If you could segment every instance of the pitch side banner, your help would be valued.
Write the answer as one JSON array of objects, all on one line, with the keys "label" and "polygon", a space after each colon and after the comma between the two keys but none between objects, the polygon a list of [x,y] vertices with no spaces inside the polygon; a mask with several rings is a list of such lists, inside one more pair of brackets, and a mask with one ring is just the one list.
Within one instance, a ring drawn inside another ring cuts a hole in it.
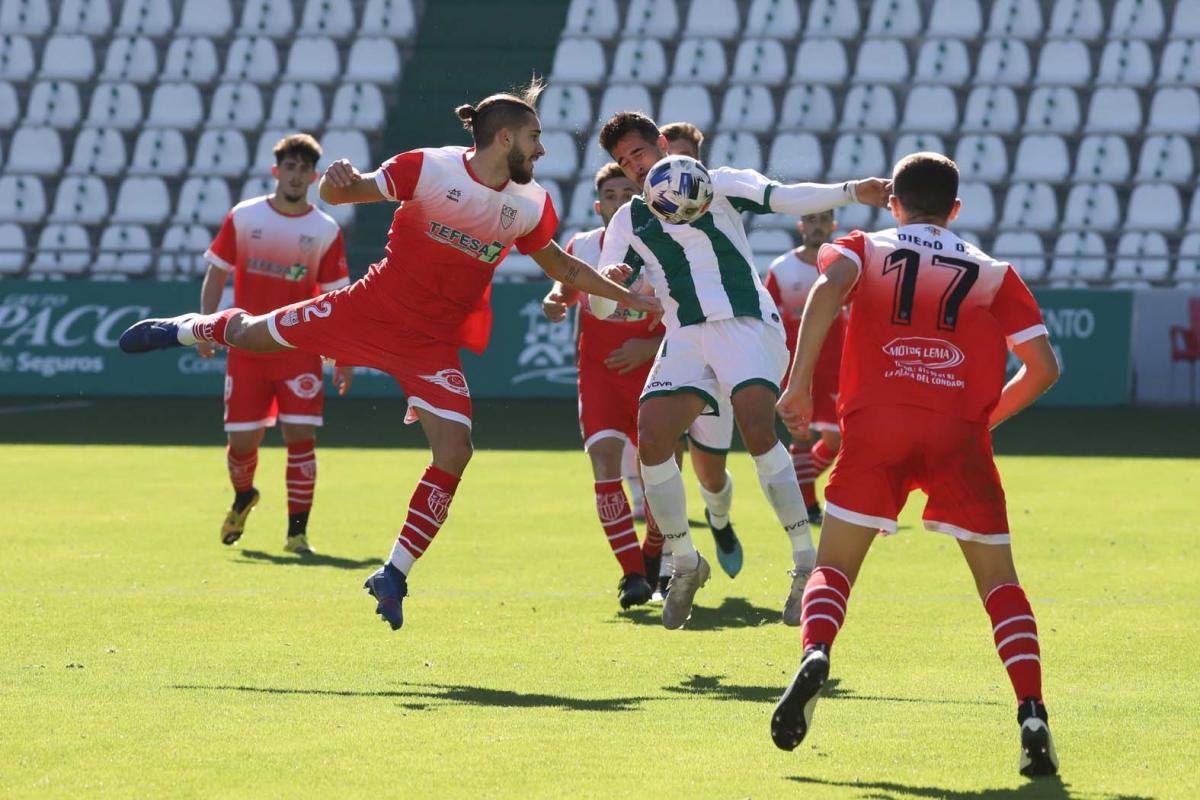
[{"label": "pitch side banner", "polygon": [[1200,405],[1200,288],[1187,289],[1179,287],[1172,289],[1147,289],[1136,292],[1133,349],[1135,383],[1134,398],[1137,405]]}]

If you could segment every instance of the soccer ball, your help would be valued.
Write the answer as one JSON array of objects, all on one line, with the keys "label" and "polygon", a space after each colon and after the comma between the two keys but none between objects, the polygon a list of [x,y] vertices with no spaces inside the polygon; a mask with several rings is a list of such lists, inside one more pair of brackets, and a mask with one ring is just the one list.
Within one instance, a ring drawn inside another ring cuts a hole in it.
[{"label": "soccer ball", "polygon": [[643,189],[644,197],[650,210],[663,222],[669,224],[685,224],[695,221],[707,211],[713,199],[713,187],[709,173],[702,163],[688,156],[672,155],[659,160],[647,174]]}]

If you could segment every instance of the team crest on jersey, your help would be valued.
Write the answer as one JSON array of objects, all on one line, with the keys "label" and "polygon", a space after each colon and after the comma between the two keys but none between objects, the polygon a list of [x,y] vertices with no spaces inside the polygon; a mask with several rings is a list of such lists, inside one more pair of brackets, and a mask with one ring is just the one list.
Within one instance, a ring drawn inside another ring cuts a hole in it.
[{"label": "team crest on jersey", "polygon": [[279,323],[282,326],[287,327],[296,326],[299,322],[299,315],[297,310],[293,308],[284,313],[284,315],[280,318]]},{"label": "team crest on jersey", "polygon": [[597,496],[597,510],[602,523],[606,525],[615,522],[621,517],[626,505],[626,500],[623,492],[614,492]]},{"label": "team crest on jersey", "polygon": [[320,377],[312,373],[304,373],[286,381],[286,385],[297,397],[307,400],[317,397],[322,392],[322,382]]},{"label": "team crest on jersey", "polygon": [[517,212],[517,208],[505,204],[502,208],[500,214],[502,228],[506,230],[512,225],[516,218]]},{"label": "team crest on jersey", "polygon": [[304,235],[299,236],[299,250],[306,253],[312,249],[316,242],[315,237]]},{"label": "team crest on jersey", "polygon": [[439,525],[445,521],[451,500],[451,495],[447,492],[436,488],[432,488],[427,499],[427,507],[430,512]]},{"label": "team crest on jersey", "polygon": [[455,394],[465,397],[469,396],[469,389],[465,377],[462,372],[456,369],[442,369],[432,375],[421,375],[422,379],[441,387]]}]

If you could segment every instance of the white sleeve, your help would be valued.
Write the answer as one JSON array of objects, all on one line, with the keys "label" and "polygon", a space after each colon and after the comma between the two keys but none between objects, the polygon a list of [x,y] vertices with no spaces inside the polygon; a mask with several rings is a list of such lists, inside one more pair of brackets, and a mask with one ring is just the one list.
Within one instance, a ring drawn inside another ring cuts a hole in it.
[{"label": "white sleeve", "polygon": [[604,232],[603,243],[597,268],[626,262],[626,255],[630,247],[632,236],[632,227],[630,206],[627,202],[612,217]]},{"label": "white sleeve", "polygon": [[776,184],[769,194],[770,211],[797,217],[827,211],[857,202],[855,194],[855,181],[849,181],[839,184],[818,184],[814,183]]}]

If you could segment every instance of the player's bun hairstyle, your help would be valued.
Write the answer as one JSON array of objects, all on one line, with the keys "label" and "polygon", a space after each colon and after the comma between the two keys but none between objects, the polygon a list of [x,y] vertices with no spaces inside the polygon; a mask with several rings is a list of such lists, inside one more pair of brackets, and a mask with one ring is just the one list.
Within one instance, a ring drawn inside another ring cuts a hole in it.
[{"label": "player's bun hairstyle", "polygon": [[698,159],[704,139],[703,133],[697,126],[688,122],[674,122],[661,127],[661,133],[669,142],[686,141],[694,148],[693,157]]},{"label": "player's bun hairstyle", "polygon": [[933,152],[920,152],[903,157],[894,168],[892,193],[910,217],[931,217],[937,219],[945,219],[950,215],[958,195],[959,171],[954,161],[944,155]]},{"label": "player's bun hairstyle", "polygon": [[310,165],[315,166],[320,159],[323,151],[317,140],[311,135],[304,133],[289,134],[278,141],[273,148],[273,152],[277,165],[282,163],[285,158],[293,155],[302,159]]},{"label": "player's bun hairstyle", "polygon": [[469,104],[460,105],[454,110],[465,129],[471,132],[476,147],[485,147],[491,144],[500,129],[515,129],[527,122],[528,115],[536,115],[536,103],[545,86],[544,81],[535,75],[525,87],[514,89],[512,93],[500,93],[492,95],[473,105]]},{"label": "player's bun hairstyle", "polygon": [[614,147],[625,135],[631,132],[636,132],[648,143],[652,145],[656,143],[660,134],[659,128],[651,118],[639,112],[625,111],[615,115],[606,122],[599,133],[599,143],[602,148],[611,155]]},{"label": "player's bun hairstyle", "polygon": [[597,195],[599,195],[605,182],[618,178],[624,179],[627,177],[616,162],[609,162],[600,168],[597,172],[594,179],[595,188]]}]

